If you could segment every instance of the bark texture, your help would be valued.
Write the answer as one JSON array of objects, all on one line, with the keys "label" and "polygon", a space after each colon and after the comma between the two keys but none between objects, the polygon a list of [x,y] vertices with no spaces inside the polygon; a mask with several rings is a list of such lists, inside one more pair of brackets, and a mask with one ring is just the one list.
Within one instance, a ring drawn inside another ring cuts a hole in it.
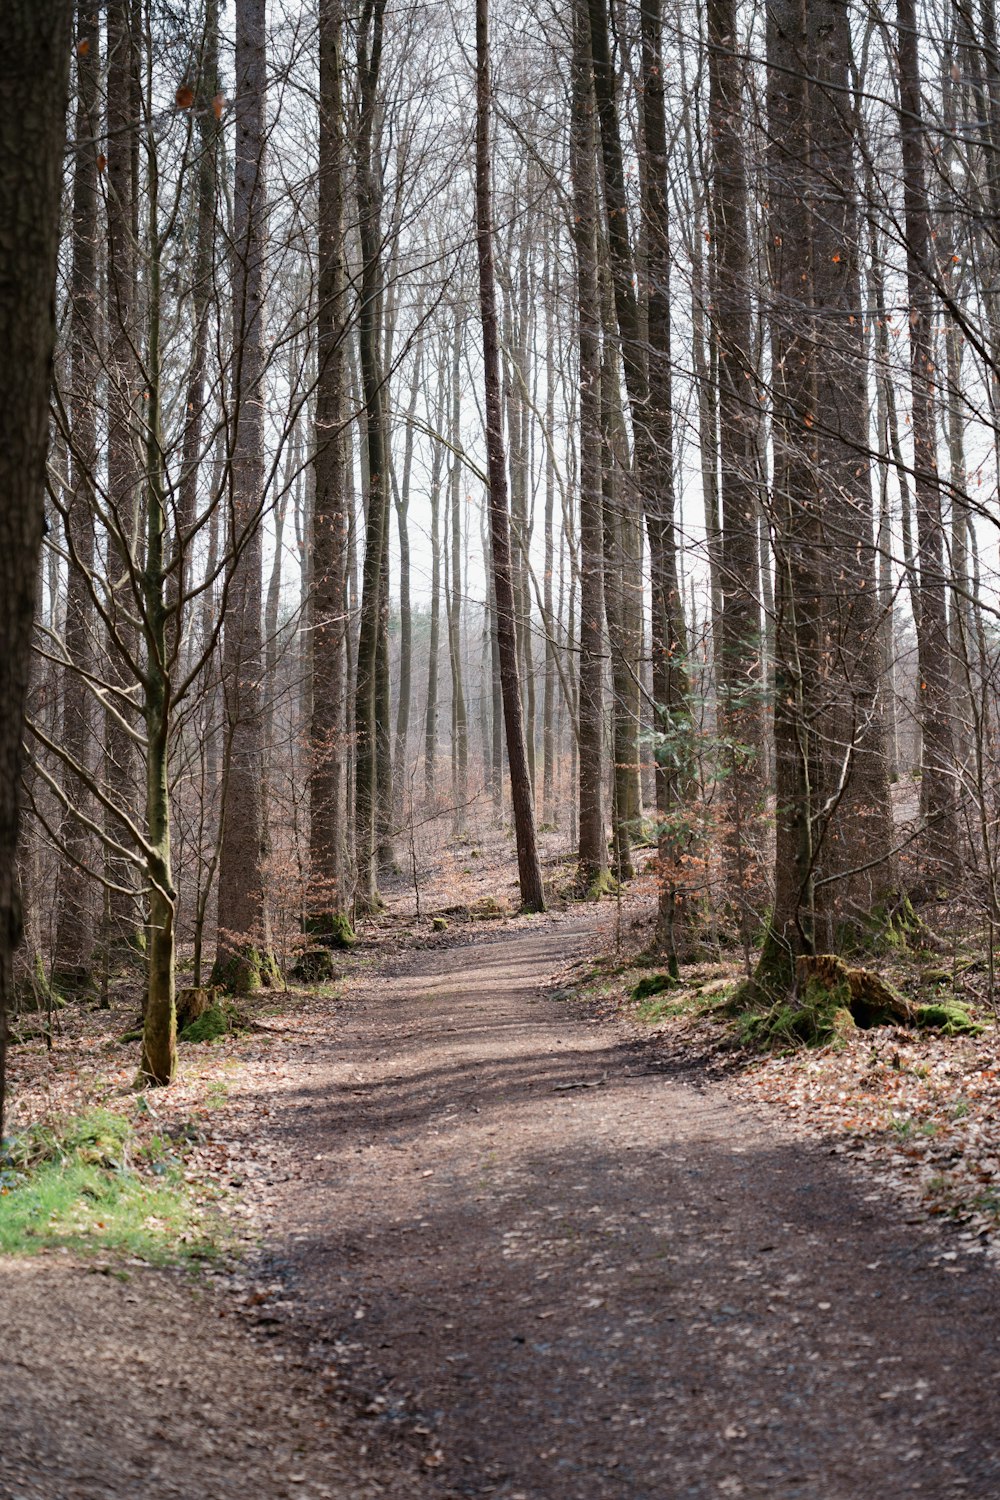
[{"label": "bark texture", "polygon": [[18,837],[23,722],[44,515],[45,467],[48,438],[48,400],[55,333],[54,297],[73,7],[69,0],[54,0],[40,7],[35,0],[10,0],[4,11],[4,43],[0,67],[0,341],[5,356],[0,382],[0,1137],[3,1133],[7,1012],[13,989],[12,958],[21,935],[22,917],[16,862]]}]

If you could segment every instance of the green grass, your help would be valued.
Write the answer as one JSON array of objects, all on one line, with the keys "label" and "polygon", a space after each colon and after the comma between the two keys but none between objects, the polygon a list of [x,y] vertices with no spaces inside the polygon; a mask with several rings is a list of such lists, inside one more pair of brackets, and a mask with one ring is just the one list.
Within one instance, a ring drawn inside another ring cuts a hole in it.
[{"label": "green grass", "polygon": [[161,1265],[211,1260],[221,1252],[220,1223],[196,1203],[183,1175],[182,1146],[167,1138],[154,1137],[143,1145],[128,1119],[100,1108],[64,1122],[59,1128],[36,1126],[4,1142],[0,1158],[0,1254],[30,1254],[61,1247],[85,1255],[118,1254]]}]

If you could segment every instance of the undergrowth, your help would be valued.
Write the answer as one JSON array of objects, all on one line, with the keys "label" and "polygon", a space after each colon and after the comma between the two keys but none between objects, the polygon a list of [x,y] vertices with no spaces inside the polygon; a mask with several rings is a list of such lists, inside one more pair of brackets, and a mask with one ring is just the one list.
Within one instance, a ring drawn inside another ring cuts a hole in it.
[{"label": "undergrowth", "polygon": [[0,1254],[29,1254],[51,1249],[68,1249],[81,1254],[117,1254],[160,1265],[210,1260],[222,1252],[221,1221],[203,1204],[196,1203],[183,1171],[183,1141],[156,1135],[141,1141],[129,1119],[99,1107],[55,1125],[34,1125],[0,1145]]}]

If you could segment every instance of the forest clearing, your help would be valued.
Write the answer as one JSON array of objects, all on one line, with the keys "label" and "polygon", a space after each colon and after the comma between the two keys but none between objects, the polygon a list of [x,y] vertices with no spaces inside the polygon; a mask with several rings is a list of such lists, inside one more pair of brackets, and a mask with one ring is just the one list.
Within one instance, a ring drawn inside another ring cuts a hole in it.
[{"label": "forest clearing", "polygon": [[5,0],[0,106],[0,1500],[128,1500],[131,1496],[502,1497],[513,1500],[1000,1498],[1000,992],[1000,46],[994,0]]}]

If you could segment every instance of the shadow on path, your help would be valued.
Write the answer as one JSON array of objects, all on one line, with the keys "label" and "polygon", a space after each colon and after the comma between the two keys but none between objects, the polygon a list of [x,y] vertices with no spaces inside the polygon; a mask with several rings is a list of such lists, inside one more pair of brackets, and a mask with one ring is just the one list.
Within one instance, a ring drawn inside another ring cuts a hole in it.
[{"label": "shadow on path", "polygon": [[419,956],[410,974],[374,981],[369,1002],[341,1012],[346,1033],[314,1057],[308,1084],[287,1097],[278,1126],[297,1161],[281,1207],[283,1238],[275,1263],[293,1298],[293,1320],[348,1386],[365,1391],[374,1428],[421,1433],[428,1444],[426,1493],[531,1500],[667,1500],[728,1495],[809,1500],[890,1500],[903,1495],[1000,1497],[998,1426],[1000,1286],[982,1261],[956,1251],[937,1226],[911,1226],[821,1148],[786,1142],[768,1117],[650,1069],[646,1051],[574,1005],[543,998],[539,986],[586,942],[583,929],[569,924],[513,933],[487,945]]}]

